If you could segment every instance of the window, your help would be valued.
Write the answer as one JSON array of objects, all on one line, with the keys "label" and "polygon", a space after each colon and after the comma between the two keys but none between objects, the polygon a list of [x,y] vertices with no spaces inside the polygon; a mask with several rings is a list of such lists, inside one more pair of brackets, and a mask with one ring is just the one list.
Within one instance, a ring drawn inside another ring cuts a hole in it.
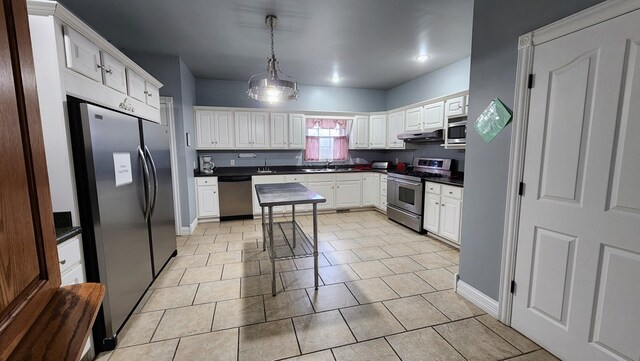
[{"label": "window", "polygon": [[349,141],[349,133],[351,126],[351,120],[341,119],[307,118],[305,161],[341,161],[349,159],[348,149]]}]

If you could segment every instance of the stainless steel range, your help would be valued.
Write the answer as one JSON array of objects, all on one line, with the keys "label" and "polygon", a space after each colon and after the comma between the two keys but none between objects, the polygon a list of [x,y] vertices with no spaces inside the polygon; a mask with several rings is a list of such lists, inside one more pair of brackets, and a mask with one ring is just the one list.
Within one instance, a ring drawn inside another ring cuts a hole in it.
[{"label": "stainless steel range", "polygon": [[401,172],[390,171],[388,174],[387,195],[387,216],[391,219],[408,227],[418,232],[423,232],[423,220],[424,180],[429,178],[448,177],[451,175],[451,159],[421,158],[414,158],[411,166]]}]

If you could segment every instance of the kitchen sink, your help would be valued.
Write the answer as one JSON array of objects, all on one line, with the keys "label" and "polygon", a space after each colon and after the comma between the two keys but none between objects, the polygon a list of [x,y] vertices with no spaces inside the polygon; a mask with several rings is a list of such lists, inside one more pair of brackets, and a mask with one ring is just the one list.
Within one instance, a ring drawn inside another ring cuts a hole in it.
[{"label": "kitchen sink", "polygon": [[277,173],[273,170],[257,170],[257,173],[260,174],[272,174]]}]

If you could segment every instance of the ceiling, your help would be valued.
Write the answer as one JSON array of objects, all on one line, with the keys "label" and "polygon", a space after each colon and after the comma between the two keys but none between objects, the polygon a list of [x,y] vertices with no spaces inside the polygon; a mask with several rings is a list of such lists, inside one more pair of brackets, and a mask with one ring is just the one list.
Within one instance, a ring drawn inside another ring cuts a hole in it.
[{"label": "ceiling", "polygon": [[[59,0],[118,48],[180,56],[195,77],[230,80],[247,80],[251,75],[264,71],[269,53],[269,33],[265,21],[266,14],[275,14],[278,18],[275,34],[275,50],[281,69],[303,84],[320,85],[333,85],[331,78],[335,72],[342,78],[338,86],[378,89],[388,89],[470,55],[471,43],[473,0],[182,0]],[[416,61],[415,57],[424,51],[432,57],[424,63]]]}]

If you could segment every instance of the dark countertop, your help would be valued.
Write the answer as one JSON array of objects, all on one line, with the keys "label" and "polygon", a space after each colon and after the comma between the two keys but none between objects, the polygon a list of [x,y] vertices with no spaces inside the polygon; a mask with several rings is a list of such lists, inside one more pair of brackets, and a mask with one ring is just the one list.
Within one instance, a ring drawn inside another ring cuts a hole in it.
[{"label": "dark countertop", "polygon": [[462,179],[456,179],[444,178],[426,177],[422,179],[427,182],[437,183],[454,186],[459,187],[463,187],[464,180]]},{"label": "dark countertop", "polygon": [[81,228],[79,227],[75,227],[71,226],[73,227],[64,227],[56,228],[56,234],[57,244],[59,245],[64,242],[77,235],[81,234]]},{"label": "dark countertop", "polygon": [[310,190],[299,183],[280,183],[276,184],[260,184],[256,185],[256,193],[260,206],[264,207],[290,205],[320,203],[326,202],[326,198]]}]

